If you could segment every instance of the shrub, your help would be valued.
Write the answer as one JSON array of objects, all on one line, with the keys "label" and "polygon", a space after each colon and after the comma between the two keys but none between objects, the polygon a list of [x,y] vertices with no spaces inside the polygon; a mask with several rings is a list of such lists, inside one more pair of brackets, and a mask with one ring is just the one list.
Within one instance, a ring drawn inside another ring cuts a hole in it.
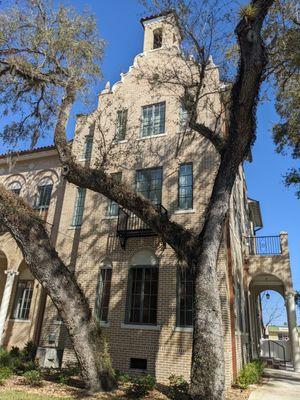
[{"label": "shrub", "polygon": [[8,367],[10,364],[10,355],[8,351],[1,347],[0,348],[0,367]]},{"label": "shrub", "polygon": [[34,361],[35,359],[37,348],[32,341],[28,341],[30,342],[27,342],[22,352],[22,354],[21,356],[24,361]]},{"label": "shrub", "polygon": [[126,389],[126,393],[129,397],[138,398],[145,396],[151,391],[155,388],[155,379],[152,375],[146,374],[136,377],[132,378],[132,384]]},{"label": "shrub", "polygon": [[115,377],[118,383],[122,384],[129,383],[131,380],[131,378],[129,374],[121,372],[122,371],[116,370],[115,371]]},{"label": "shrub", "polygon": [[175,400],[186,400],[190,398],[188,393],[189,389],[189,385],[187,381],[181,375],[179,376],[172,374],[169,378],[169,386],[168,395],[170,399]]},{"label": "shrub", "polygon": [[3,385],[4,381],[4,380],[8,379],[13,373],[12,370],[8,367],[0,367],[0,385]]},{"label": "shrub", "polygon": [[41,372],[38,370],[32,370],[30,371],[26,371],[23,375],[23,382],[25,385],[36,386],[41,386],[43,377]]},{"label": "shrub", "polygon": [[259,360],[254,360],[243,367],[239,374],[236,382],[238,386],[239,387],[243,389],[247,388],[249,385],[259,383],[261,379],[263,371],[263,365],[261,361]]}]

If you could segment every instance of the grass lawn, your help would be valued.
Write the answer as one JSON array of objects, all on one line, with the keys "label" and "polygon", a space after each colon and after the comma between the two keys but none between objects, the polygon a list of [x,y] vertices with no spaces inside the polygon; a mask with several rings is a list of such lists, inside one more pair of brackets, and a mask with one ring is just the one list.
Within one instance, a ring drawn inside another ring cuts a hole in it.
[{"label": "grass lawn", "polygon": [[41,395],[37,395],[32,393],[28,393],[23,391],[13,390],[7,390],[3,392],[1,390],[0,395],[0,399],[3,400],[72,400],[75,398],[67,397],[61,397],[47,396],[43,394]]}]

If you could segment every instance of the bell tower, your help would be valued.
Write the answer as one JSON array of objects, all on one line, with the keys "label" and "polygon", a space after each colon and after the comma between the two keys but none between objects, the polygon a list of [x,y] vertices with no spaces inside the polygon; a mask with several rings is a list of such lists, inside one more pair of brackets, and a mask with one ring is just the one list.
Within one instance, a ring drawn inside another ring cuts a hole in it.
[{"label": "bell tower", "polygon": [[165,13],[143,18],[144,19],[140,19],[144,29],[144,41],[143,52],[174,46],[179,46],[181,41],[181,35],[178,23],[176,16],[174,12]]}]

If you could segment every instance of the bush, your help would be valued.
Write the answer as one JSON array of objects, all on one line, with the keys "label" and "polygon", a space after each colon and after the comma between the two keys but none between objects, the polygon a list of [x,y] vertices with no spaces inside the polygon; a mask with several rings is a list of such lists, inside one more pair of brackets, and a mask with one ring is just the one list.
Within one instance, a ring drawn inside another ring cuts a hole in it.
[{"label": "bush", "polygon": [[243,367],[239,374],[236,382],[238,386],[239,387],[243,389],[247,388],[248,386],[252,384],[256,384],[260,382],[263,372],[263,365],[261,361],[259,360],[254,360]]},{"label": "bush", "polygon": [[129,383],[131,380],[131,378],[129,374],[121,372],[122,371],[116,370],[115,371],[115,377],[118,383],[122,384]]},{"label": "bush", "polygon": [[190,398],[188,393],[189,389],[189,385],[187,381],[182,377],[184,376],[177,376],[173,374],[169,378],[169,386],[168,395],[170,399],[175,400],[186,400]]},{"label": "bush", "polygon": [[0,368],[3,367],[9,367],[10,363],[10,355],[8,351],[1,347],[0,348]]},{"label": "bush", "polygon": [[137,377],[132,378],[132,384],[126,389],[126,393],[129,397],[138,398],[148,395],[150,391],[152,391],[155,387],[155,378],[151,375],[147,374],[145,375],[141,375]]},{"label": "bush", "polygon": [[38,370],[30,370],[32,371],[28,371],[23,374],[23,382],[25,385],[36,386],[41,386],[43,377],[41,372]]},{"label": "bush", "polygon": [[8,379],[13,373],[12,370],[8,367],[0,367],[0,385],[3,385],[4,381],[4,380]]},{"label": "bush", "polygon": [[19,374],[23,374],[24,372],[34,370],[38,368],[37,364],[34,360],[35,356],[35,346],[29,341],[21,352],[18,347],[13,347],[9,352],[1,347],[0,350],[0,367],[9,367],[14,373]]}]

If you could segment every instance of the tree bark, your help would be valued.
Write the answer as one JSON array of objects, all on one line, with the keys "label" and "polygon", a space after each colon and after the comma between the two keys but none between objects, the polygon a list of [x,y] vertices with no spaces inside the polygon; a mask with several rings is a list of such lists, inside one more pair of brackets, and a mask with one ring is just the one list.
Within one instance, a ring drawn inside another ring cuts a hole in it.
[{"label": "tree bark", "polygon": [[113,373],[105,342],[98,325],[93,316],[85,296],[75,280],[74,276],[65,265],[51,245],[47,231],[45,227],[45,223],[36,216],[33,210],[28,207],[23,200],[6,191],[3,187],[0,187],[0,220],[16,240],[33,275],[44,287],[60,313],[65,323],[79,363],[86,386],[91,392],[112,389],[115,384]]}]

